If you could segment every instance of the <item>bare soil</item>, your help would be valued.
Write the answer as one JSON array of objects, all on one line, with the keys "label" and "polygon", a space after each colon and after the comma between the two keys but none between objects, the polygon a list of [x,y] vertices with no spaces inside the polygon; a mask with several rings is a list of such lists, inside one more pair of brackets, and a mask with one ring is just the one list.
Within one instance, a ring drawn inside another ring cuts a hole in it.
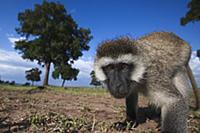
[{"label": "bare soil", "polygon": [[[50,89],[42,90],[9,90],[0,88],[0,132],[3,133],[19,132],[36,133],[49,133],[58,132],[69,133],[67,132],[76,133],[80,132],[89,133],[91,132],[96,133],[112,133],[119,132],[111,126],[116,122],[123,121],[125,117],[125,107],[123,99],[119,100],[115,99],[108,93],[87,93],[73,93],[61,91],[49,90]],[[139,124],[136,128],[128,129],[122,132],[127,133],[138,133],[145,132],[143,133],[159,132],[159,116],[155,115],[148,107],[148,100],[141,96],[139,98]],[[188,123],[190,132],[195,133],[200,133],[200,111],[193,111],[191,110],[188,116]]]}]

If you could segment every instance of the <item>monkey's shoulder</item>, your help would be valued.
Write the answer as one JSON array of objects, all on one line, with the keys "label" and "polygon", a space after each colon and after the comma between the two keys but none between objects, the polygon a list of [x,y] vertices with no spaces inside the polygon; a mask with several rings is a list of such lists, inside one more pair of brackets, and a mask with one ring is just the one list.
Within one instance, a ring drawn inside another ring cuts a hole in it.
[{"label": "monkey's shoulder", "polygon": [[182,50],[190,49],[190,47],[188,43],[175,34],[171,32],[154,32],[152,33],[151,33],[141,37],[142,38],[137,39],[137,42],[142,43],[146,45],[145,47],[147,47],[151,48],[151,50],[161,51],[170,52],[174,52]]},{"label": "monkey's shoulder", "polygon": [[181,66],[187,64],[190,58],[191,50],[191,48],[189,44],[173,33],[169,32],[154,32],[140,38],[136,40],[139,51],[142,51],[139,53],[142,53],[144,57],[151,61],[151,63],[154,63],[162,65],[165,64],[164,66],[169,66],[167,67],[176,66]]}]

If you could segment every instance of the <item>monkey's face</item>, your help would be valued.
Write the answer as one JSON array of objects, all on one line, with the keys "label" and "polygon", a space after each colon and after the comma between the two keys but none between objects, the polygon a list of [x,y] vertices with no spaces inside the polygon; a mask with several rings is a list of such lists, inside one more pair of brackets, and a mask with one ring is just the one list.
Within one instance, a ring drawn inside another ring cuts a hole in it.
[{"label": "monkey's face", "polygon": [[106,57],[96,58],[94,65],[95,75],[96,76],[98,80],[102,81],[105,85],[106,87],[115,98],[124,98],[130,95],[131,93],[136,91],[138,83],[140,83],[141,79],[142,79],[145,72],[145,67],[142,62],[141,58],[135,55],[131,54],[126,54],[116,57],[118,58]]},{"label": "monkey's face", "polygon": [[128,96],[136,89],[135,85],[137,85],[143,77],[143,75],[145,71],[145,66],[144,66],[142,57],[139,52],[134,40],[127,38],[120,38],[116,40],[105,41],[97,48],[97,52],[94,64],[95,77],[96,75],[97,79],[103,82],[110,92],[115,98],[124,98]]},{"label": "monkey's face", "polygon": [[121,63],[117,63],[113,64],[110,64],[102,67],[102,69],[106,77],[106,80],[104,80],[104,84],[105,84],[112,95],[116,98],[123,98],[127,96],[131,93],[132,86],[133,88],[135,81],[134,83],[131,79],[131,74],[134,69],[134,65],[133,64]]}]

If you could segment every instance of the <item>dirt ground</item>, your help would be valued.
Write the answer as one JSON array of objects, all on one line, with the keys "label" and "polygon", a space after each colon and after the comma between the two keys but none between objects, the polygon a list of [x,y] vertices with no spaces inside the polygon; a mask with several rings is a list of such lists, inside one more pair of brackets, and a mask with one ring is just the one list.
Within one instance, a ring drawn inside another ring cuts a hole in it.
[{"label": "dirt ground", "polygon": [[[36,133],[50,133],[57,132],[69,133],[67,132],[76,133],[80,132],[87,133],[114,133],[119,132],[111,126],[116,122],[123,121],[125,117],[125,109],[124,100],[118,100],[113,98],[107,92],[101,93],[73,93],[66,91],[44,90],[8,90],[0,88],[0,132],[3,133],[19,132]],[[158,132],[159,121],[159,117],[157,116],[147,107],[148,103],[144,97],[140,96],[139,99],[139,125],[135,128],[125,130],[124,133],[130,133],[128,132],[137,133],[151,133]],[[195,133],[200,133],[200,111],[191,111],[188,117],[188,125],[190,132]]]}]

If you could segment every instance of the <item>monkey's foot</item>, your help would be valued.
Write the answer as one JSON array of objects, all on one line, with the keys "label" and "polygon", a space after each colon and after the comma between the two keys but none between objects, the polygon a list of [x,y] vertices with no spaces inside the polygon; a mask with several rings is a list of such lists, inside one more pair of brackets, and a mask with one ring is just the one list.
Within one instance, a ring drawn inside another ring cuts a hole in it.
[{"label": "monkey's foot", "polygon": [[130,129],[134,128],[138,126],[138,123],[135,121],[125,120],[122,122],[117,122],[112,125],[112,127],[118,131],[123,131],[127,129],[128,130],[132,130]]}]

